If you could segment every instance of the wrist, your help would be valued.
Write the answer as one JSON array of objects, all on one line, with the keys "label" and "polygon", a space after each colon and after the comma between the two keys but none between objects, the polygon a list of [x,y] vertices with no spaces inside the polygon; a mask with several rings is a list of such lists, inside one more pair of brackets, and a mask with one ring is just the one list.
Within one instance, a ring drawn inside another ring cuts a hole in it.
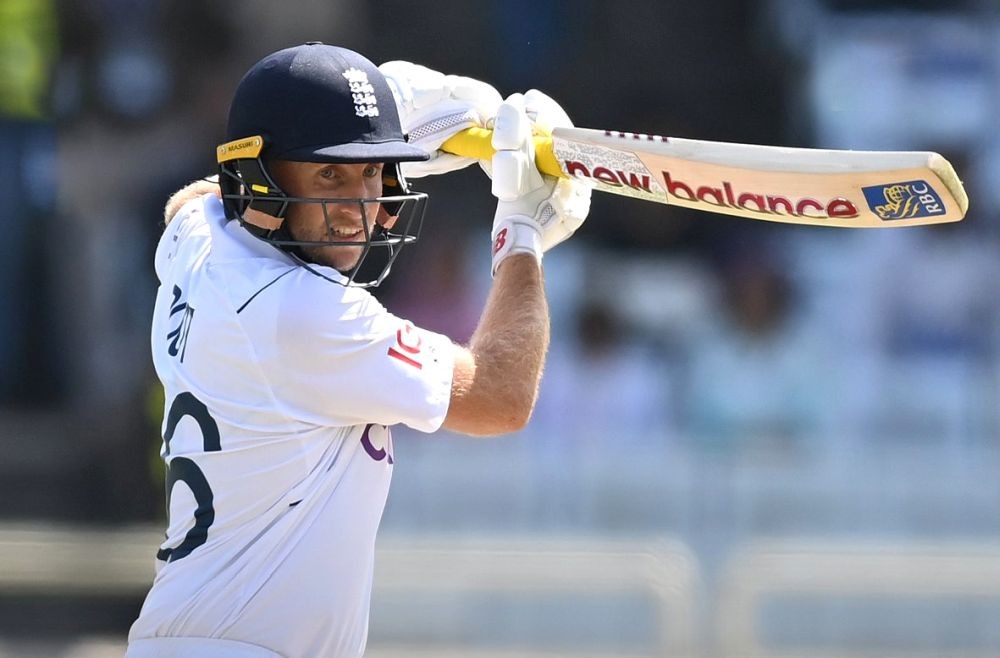
[{"label": "wrist", "polygon": [[532,255],[540,264],[543,252],[541,231],[527,216],[513,215],[499,220],[495,223],[492,233],[493,242],[492,253],[492,273],[495,277],[499,264],[511,256],[518,254]]}]

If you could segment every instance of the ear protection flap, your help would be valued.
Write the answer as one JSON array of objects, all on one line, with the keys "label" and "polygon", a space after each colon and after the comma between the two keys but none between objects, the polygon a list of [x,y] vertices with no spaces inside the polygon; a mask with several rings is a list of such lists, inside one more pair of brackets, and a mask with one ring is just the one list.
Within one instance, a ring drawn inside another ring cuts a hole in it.
[{"label": "ear protection flap", "polygon": [[287,197],[267,172],[260,155],[264,145],[264,138],[258,135],[233,141],[219,146],[217,150],[217,160],[220,171],[220,186],[227,218],[232,219],[242,218],[248,209],[255,210],[282,220],[288,207]]},{"label": "ear protection flap", "polygon": [[[386,166],[383,170],[383,196],[405,195],[409,193],[408,184],[403,175],[399,163],[392,163],[391,166]],[[382,203],[382,207],[389,215],[394,217],[399,215],[404,201]]]}]

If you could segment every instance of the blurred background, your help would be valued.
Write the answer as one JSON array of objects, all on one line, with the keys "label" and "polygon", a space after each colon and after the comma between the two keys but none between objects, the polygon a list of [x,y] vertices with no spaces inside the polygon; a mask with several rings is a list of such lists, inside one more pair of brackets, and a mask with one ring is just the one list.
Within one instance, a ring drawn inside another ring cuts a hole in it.
[{"label": "blurred background", "polygon": [[[527,431],[489,442],[397,429],[394,483],[379,536],[370,656],[1000,656],[1000,160],[1000,3],[995,0],[704,0],[697,2],[305,0],[208,3],[191,0],[0,0],[0,376],[0,656],[119,657],[151,576],[164,521],[162,471],[157,458],[162,399],[152,370],[148,334],[156,283],[151,260],[170,192],[213,171],[231,93],[244,71],[268,52],[309,40],[345,45],[377,61],[404,59],[493,82],[505,94],[537,87],[557,98],[580,126],[728,141],[810,147],[939,151],[954,163],[972,198],[969,216],[960,224],[898,230],[825,229],[740,220],[601,195],[580,234],[545,259],[555,336],[536,415]],[[424,233],[376,295],[394,312],[461,341],[470,337],[489,286],[488,237],[493,205],[486,178],[475,168],[414,184],[431,195]]]}]

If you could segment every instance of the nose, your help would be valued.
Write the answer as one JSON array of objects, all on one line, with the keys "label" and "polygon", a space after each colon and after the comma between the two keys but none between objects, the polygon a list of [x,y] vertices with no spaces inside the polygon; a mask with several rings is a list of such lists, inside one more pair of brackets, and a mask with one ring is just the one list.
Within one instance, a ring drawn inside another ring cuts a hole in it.
[{"label": "nose", "polygon": [[337,217],[337,224],[345,224],[360,225],[362,220],[362,203],[353,199],[363,198],[363,189],[360,185],[343,185],[337,196],[345,200],[326,204],[331,217]]},{"label": "nose", "polygon": [[[362,216],[362,206],[364,209],[364,213],[368,222],[372,222],[378,211],[378,205],[351,200],[338,204],[338,211],[341,215],[356,220],[360,220]],[[372,191],[366,186],[366,181],[362,176],[347,180],[341,188],[339,196],[350,199],[366,199],[372,196]]]},{"label": "nose", "polygon": [[365,183],[365,179],[361,176],[351,176],[345,180],[341,189],[342,196],[353,198],[365,198],[368,194]]},{"label": "nose", "polygon": [[334,204],[336,209],[335,214],[343,220],[348,220],[353,224],[360,224],[362,217],[362,210],[361,205],[358,201],[350,200],[341,202]]}]

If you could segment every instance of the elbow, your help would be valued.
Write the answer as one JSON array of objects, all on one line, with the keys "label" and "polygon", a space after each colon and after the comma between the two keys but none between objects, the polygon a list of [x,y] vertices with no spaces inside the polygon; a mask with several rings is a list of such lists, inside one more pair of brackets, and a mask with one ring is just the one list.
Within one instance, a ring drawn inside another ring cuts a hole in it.
[{"label": "elbow", "polygon": [[534,408],[534,395],[529,399],[525,399],[514,401],[510,401],[505,407],[505,413],[500,414],[494,419],[493,423],[496,435],[514,433],[524,430],[529,424]]},{"label": "elbow", "polygon": [[486,438],[497,438],[516,433],[526,428],[527,422],[519,419],[515,420],[506,420],[483,424],[475,430],[465,432],[471,436]]},{"label": "elbow", "polygon": [[538,393],[539,373],[522,373],[518,370],[488,367],[491,361],[481,358],[478,364],[468,352],[466,357],[463,362],[457,362],[452,387],[452,395],[448,412],[443,425],[448,430],[471,436],[497,436],[518,432],[526,428],[531,419]]},{"label": "elbow", "polygon": [[475,420],[469,419],[465,422],[444,423],[448,429],[471,436],[480,437],[497,437],[518,432],[526,428],[531,418],[534,406],[533,400],[529,403],[508,401],[502,404],[493,405],[493,412],[477,414]]},{"label": "elbow", "polygon": [[511,432],[517,432],[526,429],[529,424],[533,414],[536,398],[532,396],[529,402],[524,405],[517,416],[514,420]]},{"label": "elbow", "polygon": [[531,414],[530,410],[526,413],[513,414],[498,420],[495,426],[497,431],[494,434],[501,435],[515,433],[523,430],[527,427],[530,420]]}]

